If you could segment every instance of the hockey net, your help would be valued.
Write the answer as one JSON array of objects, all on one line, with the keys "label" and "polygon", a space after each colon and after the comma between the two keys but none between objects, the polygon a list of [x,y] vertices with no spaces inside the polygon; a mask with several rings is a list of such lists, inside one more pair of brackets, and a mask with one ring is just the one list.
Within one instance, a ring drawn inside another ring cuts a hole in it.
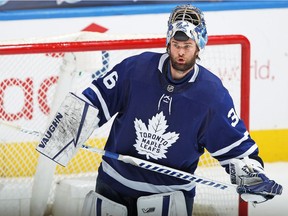
[{"label": "hockey net", "polygon": [[[120,37],[100,36],[96,34],[88,37],[81,35],[40,40],[7,43],[0,45],[0,118],[1,122],[0,127],[0,201],[12,199],[26,195],[31,202],[42,199],[45,204],[46,213],[50,213],[55,205],[55,195],[57,191],[57,184],[66,179],[88,180],[95,181],[97,170],[101,160],[101,156],[81,149],[67,167],[54,166],[43,160],[35,150],[40,137],[19,130],[19,128],[31,131],[43,132],[45,130],[51,114],[56,110],[67,91],[79,92],[89,84],[92,79],[96,79],[126,57],[140,53],[146,50],[158,52],[165,52],[165,38],[160,37],[130,38],[124,36]],[[249,41],[243,35],[220,35],[218,36],[210,36],[208,44],[201,56],[200,63],[219,76],[234,98],[236,109],[249,128],[249,87],[250,53]],[[225,192],[205,186],[198,186],[193,215],[245,215],[247,211],[247,205],[239,203],[237,193]],[[201,158],[196,174],[212,179],[229,182],[229,177],[216,161],[206,152]],[[104,127],[96,130],[87,142],[88,145],[103,148],[111,126],[108,122]],[[0,205],[0,213],[10,212],[9,202]],[[48,191],[38,194],[33,192],[45,187]],[[223,133],[218,136],[225,136]]]}]

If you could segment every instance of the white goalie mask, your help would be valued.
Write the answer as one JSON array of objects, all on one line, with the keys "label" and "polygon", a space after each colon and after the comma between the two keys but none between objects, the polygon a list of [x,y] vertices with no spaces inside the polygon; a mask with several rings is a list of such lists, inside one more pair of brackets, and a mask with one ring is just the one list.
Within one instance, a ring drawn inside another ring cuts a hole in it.
[{"label": "white goalie mask", "polygon": [[166,40],[166,46],[168,46],[170,42],[171,38],[173,38],[177,32],[183,32],[177,36],[176,40],[186,40],[190,38],[195,41],[200,51],[204,48],[207,43],[208,39],[207,31],[203,13],[197,8],[193,6],[189,5],[183,5],[181,6],[177,6],[171,13],[168,22],[168,28]]}]

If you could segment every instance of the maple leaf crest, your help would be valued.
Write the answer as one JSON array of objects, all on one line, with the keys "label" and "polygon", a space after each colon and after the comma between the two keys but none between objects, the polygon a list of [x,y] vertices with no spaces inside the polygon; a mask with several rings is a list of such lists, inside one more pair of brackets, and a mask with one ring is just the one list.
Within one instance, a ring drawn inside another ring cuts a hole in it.
[{"label": "maple leaf crest", "polygon": [[164,116],[162,111],[151,118],[148,122],[148,127],[143,123],[141,119],[136,118],[134,122],[134,126],[136,131],[136,135],[137,135],[135,147],[139,154],[145,155],[148,160],[150,157],[156,159],[166,158],[165,154],[170,146],[178,140],[180,134],[173,132],[166,132],[167,127],[168,129],[167,121]]}]

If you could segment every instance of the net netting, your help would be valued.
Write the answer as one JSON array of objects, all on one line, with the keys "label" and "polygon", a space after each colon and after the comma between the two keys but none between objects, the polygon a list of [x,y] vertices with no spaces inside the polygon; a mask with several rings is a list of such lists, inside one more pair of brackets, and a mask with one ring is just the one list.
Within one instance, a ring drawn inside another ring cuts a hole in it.
[{"label": "net netting", "polygon": [[[25,133],[24,129],[41,133],[46,129],[51,111],[55,106],[55,98],[61,97],[66,91],[79,92],[89,84],[92,79],[96,79],[126,57],[140,53],[146,50],[158,52],[165,52],[165,38],[156,38],[157,44],[155,46],[155,38],[151,40],[147,37],[134,44],[131,40],[121,40],[121,46],[108,42],[101,42],[104,38],[97,35],[89,38],[90,47],[86,44],[78,44],[60,43],[55,46],[55,41],[67,41],[67,37],[50,39],[50,44],[45,41],[45,46],[36,43],[43,41],[32,40],[28,48],[23,45],[21,49],[17,46],[0,46],[0,120],[14,126],[12,127],[0,123],[0,174],[3,196],[14,198],[22,194],[31,194],[32,189],[39,158],[39,154],[34,150],[39,141],[40,137],[34,134]],[[239,114],[247,114],[248,110],[243,111],[245,100],[249,100],[249,95],[243,91],[243,82],[249,82],[249,77],[243,76],[243,46],[239,42],[242,36],[231,43],[231,36],[213,36],[209,38],[210,42],[201,56],[200,64],[204,65],[221,78],[224,84],[230,91],[234,99],[236,108]],[[64,179],[89,179],[95,181],[101,157],[97,154],[84,150],[80,150],[67,167],[56,166],[53,176],[53,180],[50,189],[47,206],[54,204],[56,185]],[[205,186],[198,186],[193,215],[238,215],[238,194],[225,192]],[[201,158],[196,174],[212,179],[229,182],[229,177],[216,161],[206,152]],[[87,145],[103,148],[111,126],[110,121],[101,128],[96,130],[87,142]],[[1,205],[2,210],[10,207]],[[22,131],[14,127],[19,126]],[[78,34],[77,41],[81,40]],[[70,77],[65,80],[65,76]],[[66,88],[61,88],[64,84]]]}]

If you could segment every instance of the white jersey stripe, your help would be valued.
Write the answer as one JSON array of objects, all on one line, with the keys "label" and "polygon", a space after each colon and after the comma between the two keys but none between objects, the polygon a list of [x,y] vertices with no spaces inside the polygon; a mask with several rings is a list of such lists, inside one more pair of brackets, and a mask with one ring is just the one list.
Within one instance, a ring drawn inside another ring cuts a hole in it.
[{"label": "white jersey stripe", "polygon": [[107,105],[102,96],[100,92],[96,86],[92,84],[89,87],[94,91],[97,96],[97,97],[99,100],[104,113],[105,117],[107,121],[111,119],[111,118]]},{"label": "white jersey stripe", "polygon": [[181,185],[156,185],[148,183],[135,181],[130,180],[126,178],[121,175],[115,170],[106,162],[103,159],[102,163],[102,167],[104,172],[125,186],[134,190],[147,192],[154,193],[163,193],[170,192],[178,190],[184,190],[188,191],[192,190],[195,186],[195,182],[191,182],[187,184]]},{"label": "white jersey stripe", "polygon": [[165,60],[170,56],[166,53],[162,55],[159,61],[158,68],[158,70],[162,73],[163,66],[165,61]]},{"label": "white jersey stripe", "polygon": [[197,64],[195,64],[194,67],[194,73],[190,80],[188,81],[191,82],[195,82],[195,81],[197,77],[199,72],[199,68]]},{"label": "white jersey stripe", "polygon": [[211,153],[211,156],[215,157],[218,156],[222,155],[228,152],[232,149],[238,146],[244,141],[248,139],[249,133],[247,130],[244,134],[244,136],[239,140],[226,147],[219,150],[213,153]]},{"label": "white jersey stripe", "polygon": [[[236,157],[236,158],[240,159],[248,156],[252,153],[258,148],[257,144],[255,144],[249,148],[246,152]],[[219,161],[222,166],[229,164],[230,160],[229,158],[229,160]]]}]

